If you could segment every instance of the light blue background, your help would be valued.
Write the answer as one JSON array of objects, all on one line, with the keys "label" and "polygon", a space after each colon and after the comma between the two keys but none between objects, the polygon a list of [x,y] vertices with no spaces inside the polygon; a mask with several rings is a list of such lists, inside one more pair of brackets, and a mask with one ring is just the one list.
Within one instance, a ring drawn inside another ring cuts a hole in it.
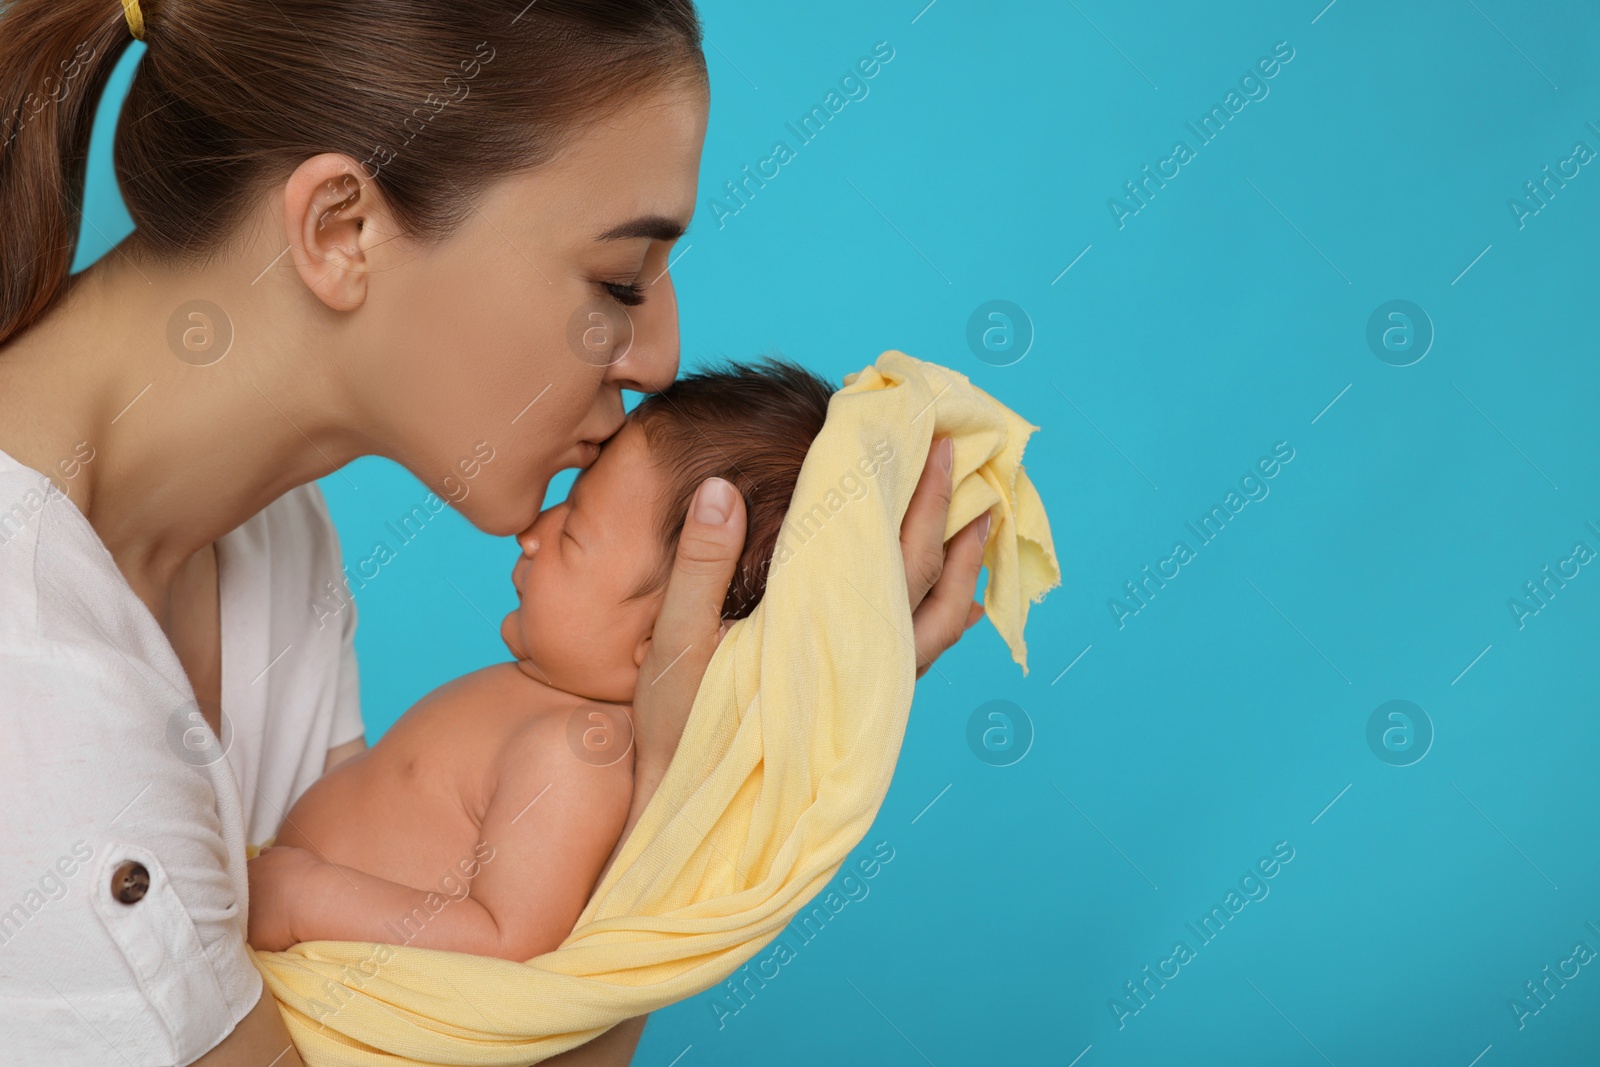
[{"label": "light blue background", "polygon": [[[1595,836],[1600,565],[1590,563],[1520,629],[1507,601],[1600,528],[1593,263],[1600,167],[1587,165],[1520,229],[1506,202],[1583,140],[1600,151],[1595,10],[1575,2],[1296,3],[991,5],[949,0],[863,5],[833,0],[792,8],[704,3],[714,100],[697,216],[677,266],[685,368],[711,356],[782,351],[838,379],[891,347],[956,367],[1038,426],[1026,463],[1049,509],[1065,581],[1030,618],[1031,674],[1024,679],[985,623],[922,679],[893,787],[860,852],[887,841],[895,857],[799,956],[719,1027],[715,990],[651,1017],[638,1064],[1211,1064],[1565,1064],[1595,1061],[1600,968],[1586,965],[1522,1030],[1507,1002],[1583,942],[1600,950]],[[511,605],[512,542],[482,537],[451,511],[436,518],[361,594],[359,645],[370,740],[435,684],[504,656],[493,624]],[[868,88],[720,229],[710,202],[745,164],[754,165],[879,40],[896,51]],[[1106,603],[1170,549],[1279,440],[1295,458],[1121,630]],[[370,458],[323,482],[349,557],[365,554],[427,491],[404,471]],[[1424,360],[1402,369],[1378,360],[1364,339],[1369,313],[1397,297],[1424,307],[1438,334]],[[1380,762],[1365,740],[1372,710],[1397,697],[1420,704],[1437,734],[1425,758],[1406,768]],[[967,348],[968,315],[992,298],[1020,304],[1037,334],[1025,359],[995,368]],[[1037,735],[1020,763],[994,768],[967,748],[968,716],[994,698],[1019,704]],[[1281,40],[1295,55],[1210,145],[1186,130]],[[1208,946],[1187,930],[1281,840],[1296,855]],[[1182,138],[1197,156],[1120,230],[1106,202]],[[1120,1029],[1108,1002],[1183,939],[1197,956]],[[128,231],[100,142],[82,259]]]}]

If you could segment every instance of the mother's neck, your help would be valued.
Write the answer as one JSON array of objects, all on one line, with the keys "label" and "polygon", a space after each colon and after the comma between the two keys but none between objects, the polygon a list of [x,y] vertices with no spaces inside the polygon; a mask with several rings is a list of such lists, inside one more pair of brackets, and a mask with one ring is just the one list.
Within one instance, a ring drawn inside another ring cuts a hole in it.
[{"label": "mother's neck", "polygon": [[[270,267],[275,250],[254,241],[225,258],[194,269],[166,268],[118,248],[75,279],[71,289],[45,317],[0,351],[0,450],[50,476],[90,521],[135,590],[159,594],[194,554],[241,524],[291,488],[325,475],[373,447],[340,413],[349,410],[337,364],[325,354],[338,350],[339,318],[297,285],[272,285],[274,272],[292,270],[287,256]],[[227,332],[233,336],[225,355],[212,363]],[[0,500],[0,512],[15,502]]]}]

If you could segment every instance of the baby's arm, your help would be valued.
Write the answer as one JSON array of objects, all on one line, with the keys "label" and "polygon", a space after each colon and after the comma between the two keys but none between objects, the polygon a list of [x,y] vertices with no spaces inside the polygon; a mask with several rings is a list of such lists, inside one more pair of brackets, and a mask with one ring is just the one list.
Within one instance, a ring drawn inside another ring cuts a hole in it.
[{"label": "baby's arm", "polygon": [[582,759],[568,744],[568,715],[563,713],[538,716],[501,750],[481,835],[496,851],[472,885],[471,898],[494,920],[494,939],[478,953],[522,962],[556,948],[573,931],[626,820],[632,795],[631,761],[625,758],[601,767]]},{"label": "baby's arm", "polygon": [[[629,762],[597,767],[578,758],[567,745],[566,715],[540,715],[501,749],[496,767],[486,769],[492,792],[477,852],[481,861],[467,896],[457,898],[406,886],[290,848],[270,848],[251,862],[251,944],[259,950],[282,950],[294,943],[324,939],[397,943],[397,934],[410,933],[406,945],[525,961],[557,947],[571,931],[626,820],[631,793]],[[404,927],[401,921],[414,914],[419,919]]]},{"label": "baby's arm", "polygon": [[275,845],[248,862],[250,899],[247,940],[257,951],[282,951],[299,942],[321,940],[366,941],[470,952],[468,945],[487,937],[488,918],[465,896],[459,898],[396,883],[358,869],[325,861],[306,849]]}]

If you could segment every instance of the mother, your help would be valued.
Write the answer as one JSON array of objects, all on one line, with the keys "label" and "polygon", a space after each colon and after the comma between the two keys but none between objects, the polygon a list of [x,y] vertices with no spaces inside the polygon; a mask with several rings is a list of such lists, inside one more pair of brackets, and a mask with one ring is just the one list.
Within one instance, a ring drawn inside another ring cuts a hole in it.
[{"label": "mother", "polygon": [[[405,466],[486,533],[509,536],[530,527],[555,472],[587,464],[624,419],[621,390],[659,391],[677,375],[679,344],[668,253],[692,219],[709,84],[691,0],[125,0],[9,0],[0,19],[0,258],[0,807],[5,863],[0,919],[0,1015],[9,1021],[6,1055],[28,1063],[128,1062],[298,1064],[245,946],[245,846],[268,837],[293,799],[326,769],[362,748],[352,643],[354,609],[329,611],[340,573],[337,539],[314,481],[362,455],[383,455]],[[692,506],[651,654],[636,701],[639,723],[681,730],[718,633],[718,612],[743,539],[743,504],[727,481],[709,480]],[[901,532],[921,671],[970,623],[982,540],[970,529],[942,546],[950,479],[931,457]],[[131,31],[148,45],[116,131],[117,174],[136,234],[88,271],[69,280],[93,110]],[[567,1063],[625,1063],[643,1030],[641,1017],[560,1058]],[[630,328],[584,333],[590,322],[621,322],[624,306]],[[656,785],[640,781],[629,828]]]}]

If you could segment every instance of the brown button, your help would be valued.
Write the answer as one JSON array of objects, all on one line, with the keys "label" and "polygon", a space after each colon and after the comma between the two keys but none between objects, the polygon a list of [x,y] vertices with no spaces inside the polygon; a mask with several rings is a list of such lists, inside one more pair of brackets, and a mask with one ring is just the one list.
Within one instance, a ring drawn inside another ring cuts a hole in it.
[{"label": "brown button", "polygon": [[144,898],[149,886],[149,874],[146,866],[134,861],[129,861],[120,865],[113,874],[111,885],[113,895],[124,904],[133,904]]}]

